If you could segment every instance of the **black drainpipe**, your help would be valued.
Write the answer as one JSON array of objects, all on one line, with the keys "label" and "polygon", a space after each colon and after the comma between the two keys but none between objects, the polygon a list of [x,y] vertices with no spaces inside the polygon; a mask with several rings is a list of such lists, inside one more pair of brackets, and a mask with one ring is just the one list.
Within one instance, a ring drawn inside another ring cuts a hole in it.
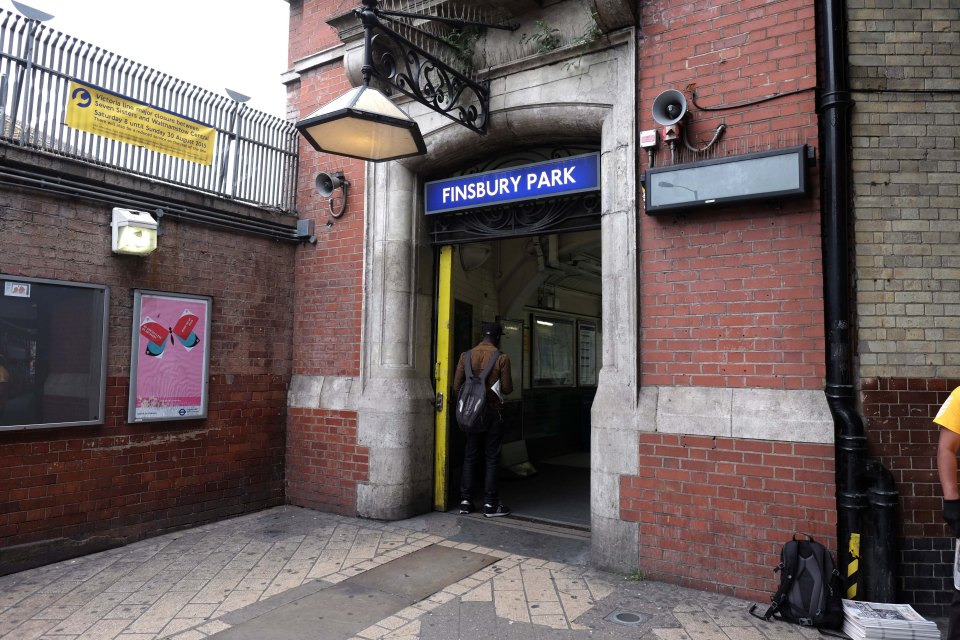
[{"label": "black drainpipe", "polygon": [[[846,73],[846,29],[843,0],[824,0],[818,11],[817,26],[821,42],[821,67],[822,80],[818,108],[820,118],[822,174],[821,179],[823,231],[822,245],[826,346],[826,398],[835,424],[836,493],[838,512],[838,565],[843,582],[843,598],[894,603],[896,555],[894,529],[897,495],[889,472],[878,462],[868,460],[863,422],[855,409],[851,326],[850,229],[849,151],[850,131],[847,113],[852,104]],[[860,549],[863,516],[868,507],[871,512],[870,550],[864,555]],[[872,563],[865,569],[870,582],[865,593],[860,587],[860,560],[864,556]],[[871,481],[869,501],[865,487]]]}]

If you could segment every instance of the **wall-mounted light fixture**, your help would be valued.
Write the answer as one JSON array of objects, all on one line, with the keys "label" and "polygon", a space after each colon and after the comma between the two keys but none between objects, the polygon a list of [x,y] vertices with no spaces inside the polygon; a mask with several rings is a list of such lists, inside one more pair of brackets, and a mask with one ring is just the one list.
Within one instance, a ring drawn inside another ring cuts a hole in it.
[{"label": "wall-mounted light fixture", "polygon": [[[378,0],[362,0],[362,8],[355,10],[364,28],[364,63],[362,69],[363,83],[297,122],[296,128],[316,150],[374,162],[393,160],[426,153],[426,146],[417,123],[390,101],[388,97],[369,85],[372,76],[421,104],[479,133],[485,133],[489,108],[489,87],[469,78],[402,36],[393,28],[381,22],[381,17],[396,25],[395,18],[450,23],[460,27],[473,26],[515,30],[519,25],[494,25],[428,14],[418,14],[381,9]],[[381,35],[386,43],[384,50],[378,49],[375,66],[373,52],[375,31],[378,45]],[[438,39],[425,30],[414,27],[423,37]]]},{"label": "wall-mounted light fixture", "polygon": [[[330,174],[322,172],[318,173],[315,179],[315,188],[318,194],[322,197],[327,198],[330,211],[330,215],[334,218],[338,218],[342,216],[346,205],[348,189],[350,183],[345,178],[342,172],[338,171]],[[339,207],[334,208],[334,195],[338,189],[341,190]]]},{"label": "wall-mounted light fixture", "polygon": [[121,208],[112,208],[112,249],[113,253],[143,256],[152,253],[157,247],[158,222],[148,213]]},{"label": "wall-mounted light fixture", "polygon": [[403,158],[426,153],[426,148],[417,123],[394,104],[386,96],[376,89],[369,87],[365,78],[364,84],[325,105],[296,124],[297,129],[317,151],[377,162]]},{"label": "wall-mounted light fixture", "polygon": [[319,151],[376,162],[388,161],[426,153],[426,147],[418,125],[414,120],[395,105],[380,91],[369,86],[372,70],[372,41],[374,28],[379,25],[377,0],[364,0],[362,9],[356,11],[364,27],[364,64],[362,68],[363,84],[351,90],[296,123],[297,130]]}]

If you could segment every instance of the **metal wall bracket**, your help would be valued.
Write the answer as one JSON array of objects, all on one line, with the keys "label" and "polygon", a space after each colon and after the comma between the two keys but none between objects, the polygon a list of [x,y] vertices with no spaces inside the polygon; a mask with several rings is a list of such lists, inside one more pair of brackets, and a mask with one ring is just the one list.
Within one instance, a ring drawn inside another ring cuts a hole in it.
[{"label": "metal wall bracket", "polygon": [[378,21],[373,27],[371,71],[378,80],[438,113],[480,134],[486,133],[489,110],[489,86],[487,82],[478,82],[470,79]]}]

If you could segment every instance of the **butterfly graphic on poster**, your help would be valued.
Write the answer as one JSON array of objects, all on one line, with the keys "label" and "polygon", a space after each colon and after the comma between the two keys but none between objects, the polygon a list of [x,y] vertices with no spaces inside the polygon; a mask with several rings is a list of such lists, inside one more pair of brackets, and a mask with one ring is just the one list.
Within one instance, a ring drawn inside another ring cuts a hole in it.
[{"label": "butterfly graphic on poster", "polygon": [[194,330],[199,321],[199,316],[185,309],[173,327],[165,327],[148,316],[140,326],[140,334],[147,339],[146,356],[161,357],[166,347],[168,336],[170,344],[175,344],[175,339],[181,343],[188,351],[199,344],[200,340]]}]

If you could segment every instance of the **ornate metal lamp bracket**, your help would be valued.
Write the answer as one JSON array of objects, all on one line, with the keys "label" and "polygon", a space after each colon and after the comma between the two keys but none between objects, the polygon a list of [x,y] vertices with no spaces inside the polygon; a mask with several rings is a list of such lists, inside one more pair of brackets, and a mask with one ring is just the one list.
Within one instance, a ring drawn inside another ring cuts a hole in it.
[{"label": "ornate metal lamp bracket", "polygon": [[485,134],[489,115],[489,82],[473,80],[437,58],[382,22],[381,17],[390,22],[392,16],[448,21],[463,24],[513,30],[515,26],[488,25],[428,16],[380,10],[377,0],[363,0],[363,8],[356,11],[364,27],[364,65],[362,71],[364,82],[368,83],[372,75],[387,85],[436,112],[480,134]]}]

